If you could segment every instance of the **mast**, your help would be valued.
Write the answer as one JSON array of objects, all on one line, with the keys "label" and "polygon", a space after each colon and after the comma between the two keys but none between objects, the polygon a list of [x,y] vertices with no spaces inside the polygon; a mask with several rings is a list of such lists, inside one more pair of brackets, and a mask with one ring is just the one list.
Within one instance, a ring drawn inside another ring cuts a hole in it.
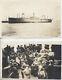
[{"label": "mast", "polygon": [[24,18],[25,16],[23,12],[21,17]]},{"label": "mast", "polygon": [[20,18],[20,13],[17,13],[17,18]]},{"label": "mast", "polygon": [[35,13],[33,11],[33,19],[35,17]]}]

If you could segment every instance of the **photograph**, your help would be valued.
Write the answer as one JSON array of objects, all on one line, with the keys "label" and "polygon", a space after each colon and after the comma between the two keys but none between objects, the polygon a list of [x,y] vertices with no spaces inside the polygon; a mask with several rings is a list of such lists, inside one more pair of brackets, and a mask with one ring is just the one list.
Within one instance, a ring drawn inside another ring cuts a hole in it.
[{"label": "photograph", "polygon": [[2,32],[1,23],[0,26],[0,39],[2,36]]},{"label": "photograph", "polygon": [[53,42],[52,44],[51,42],[49,43],[41,42],[43,41],[39,42],[39,41],[34,43],[33,41],[25,40],[22,41],[21,39],[19,40],[15,39],[17,40],[6,40],[8,39],[4,40],[6,39],[2,40],[2,79],[12,79],[10,80],[15,79],[32,79],[30,80],[35,79],[35,80],[38,79],[54,79],[58,80],[56,79],[61,79],[61,44],[56,43],[58,44],[56,44]]},{"label": "photograph", "polygon": [[61,28],[60,23],[60,17],[61,19],[60,10],[61,7],[60,2],[62,1],[58,0],[0,0],[0,22],[2,29],[2,37],[8,37],[23,38],[42,38],[49,37],[47,38],[52,37],[60,37],[61,32],[60,31]]}]

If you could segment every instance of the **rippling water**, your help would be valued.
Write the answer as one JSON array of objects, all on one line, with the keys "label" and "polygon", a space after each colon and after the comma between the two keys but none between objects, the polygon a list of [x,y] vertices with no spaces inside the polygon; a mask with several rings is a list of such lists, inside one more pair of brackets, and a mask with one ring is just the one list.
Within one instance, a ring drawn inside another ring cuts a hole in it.
[{"label": "rippling water", "polygon": [[2,36],[5,37],[15,37],[18,38],[16,37],[23,38],[36,38],[49,37],[56,37],[60,35],[60,26],[59,21],[54,22],[56,21],[51,22],[53,23],[21,23],[15,24],[3,23],[2,26]]}]

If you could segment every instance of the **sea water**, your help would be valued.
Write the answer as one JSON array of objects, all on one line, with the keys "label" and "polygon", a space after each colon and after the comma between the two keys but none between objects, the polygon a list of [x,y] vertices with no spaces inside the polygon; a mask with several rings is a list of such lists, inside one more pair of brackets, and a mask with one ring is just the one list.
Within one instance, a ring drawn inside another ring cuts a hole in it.
[{"label": "sea water", "polygon": [[16,37],[21,38],[36,38],[49,37],[56,37],[60,36],[60,25],[59,21],[55,21],[54,23],[54,21],[51,23],[11,23],[13,24],[5,23],[1,23],[2,31],[2,36],[5,37],[12,37],[15,38],[13,37],[18,38]]}]

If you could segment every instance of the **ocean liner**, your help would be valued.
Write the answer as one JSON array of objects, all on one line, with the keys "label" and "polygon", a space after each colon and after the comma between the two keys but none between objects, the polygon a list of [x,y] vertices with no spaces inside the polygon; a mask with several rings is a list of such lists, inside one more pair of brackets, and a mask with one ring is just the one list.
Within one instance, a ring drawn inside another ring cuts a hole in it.
[{"label": "ocean liner", "polygon": [[9,21],[2,21],[2,23],[51,23],[52,21],[52,19],[46,18],[39,18],[34,16],[34,14],[33,12],[33,16],[28,18],[25,17],[23,12],[21,17],[15,17],[17,18],[13,17],[9,17],[8,20]]}]

